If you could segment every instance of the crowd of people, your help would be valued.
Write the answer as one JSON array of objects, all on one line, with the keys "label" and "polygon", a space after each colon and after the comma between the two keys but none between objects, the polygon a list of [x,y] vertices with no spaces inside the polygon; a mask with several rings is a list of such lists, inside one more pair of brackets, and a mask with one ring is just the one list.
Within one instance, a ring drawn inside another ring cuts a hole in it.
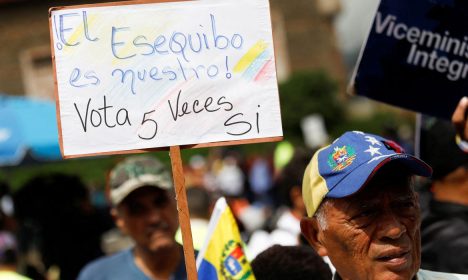
[{"label": "crowd of people", "polygon": [[[465,115],[468,105],[468,99],[462,99],[454,114],[452,123],[431,119],[424,123],[420,158],[407,153],[392,139],[357,131],[346,132],[329,145],[314,151],[298,147],[282,156],[282,163],[275,162],[275,153],[245,157],[236,149],[211,149],[209,156],[194,155],[184,168],[195,251],[201,247],[205,237],[212,208],[217,197],[224,196],[233,211],[247,248],[247,255],[257,279],[385,279],[468,279],[461,273],[468,273],[468,157],[465,148],[468,132]],[[106,188],[110,206],[101,209],[92,203],[88,189],[77,176],[62,174],[43,174],[28,181],[19,191],[12,193],[6,183],[0,184],[0,280],[8,274],[9,279],[177,279],[187,279],[173,185],[170,170],[157,158],[159,154],[128,156],[110,171]]]}]

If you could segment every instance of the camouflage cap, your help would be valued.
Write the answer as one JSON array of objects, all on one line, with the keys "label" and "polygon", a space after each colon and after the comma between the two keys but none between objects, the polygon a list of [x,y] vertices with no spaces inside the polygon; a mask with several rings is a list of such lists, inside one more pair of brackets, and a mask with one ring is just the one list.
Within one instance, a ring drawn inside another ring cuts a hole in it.
[{"label": "camouflage cap", "polygon": [[112,169],[109,175],[110,196],[113,206],[117,205],[132,192],[137,189],[144,186],[153,186],[168,190],[172,188],[172,182],[170,173],[160,161],[155,158],[147,156],[134,156],[127,158]]}]

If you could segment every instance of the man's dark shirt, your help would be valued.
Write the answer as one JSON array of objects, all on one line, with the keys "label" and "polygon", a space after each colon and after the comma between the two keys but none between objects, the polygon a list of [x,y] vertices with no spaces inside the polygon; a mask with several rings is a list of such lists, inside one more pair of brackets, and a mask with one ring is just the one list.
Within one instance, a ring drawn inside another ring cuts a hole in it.
[{"label": "man's dark shirt", "polygon": [[421,268],[436,271],[458,273],[468,274],[468,206],[464,205],[438,201],[431,199],[423,213],[421,229],[422,257]]}]

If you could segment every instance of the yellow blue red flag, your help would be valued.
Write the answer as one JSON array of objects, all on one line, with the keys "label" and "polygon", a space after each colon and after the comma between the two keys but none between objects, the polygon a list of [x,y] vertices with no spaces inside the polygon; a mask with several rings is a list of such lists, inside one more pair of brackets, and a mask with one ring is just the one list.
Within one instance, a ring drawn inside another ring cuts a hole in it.
[{"label": "yellow blue red flag", "polygon": [[244,253],[243,245],[237,225],[233,215],[229,207],[226,202],[225,198],[220,198],[216,203],[214,210],[209,223],[207,236],[204,245],[198,255],[197,260],[198,280],[222,280],[226,279],[239,280],[255,280],[250,264]]}]

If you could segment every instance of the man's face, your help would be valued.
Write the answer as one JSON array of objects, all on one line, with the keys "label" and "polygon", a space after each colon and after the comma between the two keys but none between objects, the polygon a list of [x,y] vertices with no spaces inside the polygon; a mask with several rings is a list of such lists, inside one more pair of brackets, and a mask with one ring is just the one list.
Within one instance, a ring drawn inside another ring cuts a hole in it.
[{"label": "man's face", "polygon": [[[389,169],[384,169],[375,176],[363,190],[347,198],[333,199],[331,203],[325,204],[325,218],[327,225],[323,230],[316,222],[316,245],[312,244],[318,252],[328,256],[336,268],[338,273],[342,278],[355,280],[364,279],[412,279],[420,267],[420,217],[418,199],[412,190],[407,176],[401,174],[401,170]],[[310,242],[310,237],[305,234]]]},{"label": "man's face", "polygon": [[173,199],[170,198],[168,192],[159,188],[151,187],[143,187],[134,191],[129,195],[119,204],[116,215],[116,223],[122,231],[132,237],[138,247],[149,252],[156,252],[162,250],[173,248],[176,244],[174,237],[178,226],[177,211]]}]

